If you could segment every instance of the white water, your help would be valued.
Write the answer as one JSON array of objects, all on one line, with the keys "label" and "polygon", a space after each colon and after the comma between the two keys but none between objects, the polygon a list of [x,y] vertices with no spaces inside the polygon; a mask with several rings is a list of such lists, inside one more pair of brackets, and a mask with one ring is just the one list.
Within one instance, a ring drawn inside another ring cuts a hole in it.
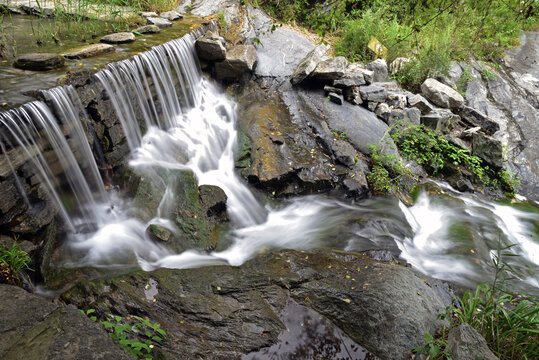
[{"label": "white water", "polygon": [[[342,248],[353,251],[387,249],[404,259],[418,270],[439,278],[470,284],[487,280],[492,272],[488,265],[499,242],[504,246],[518,244],[509,250],[520,256],[514,264],[523,283],[538,288],[539,240],[534,228],[539,220],[538,210],[528,212],[466,196],[444,186],[445,194],[438,196],[422,194],[414,206],[408,208],[394,199],[373,199],[354,205],[320,196],[303,197],[284,202],[276,208],[260,203],[234,171],[236,105],[208,80],[201,76],[193,47],[194,37],[189,35],[128,60],[110,65],[97,75],[108,92],[123,127],[131,152],[129,164],[139,174],[160,180],[166,188],[157,212],[151,220],[144,222],[134,216],[133,204],[111,192],[105,193],[89,148],[83,140],[86,133],[76,125],[73,138],[87,163],[77,168],[73,155],[60,138],[50,110],[42,103],[33,103],[21,109],[17,117],[26,120],[18,123],[7,115],[0,117],[18,139],[24,150],[28,152],[40,136],[34,131],[34,139],[20,135],[31,129],[35,116],[47,128],[47,136],[65,158],[64,172],[74,174],[69,183],[78,203],[78,211],[73,215],[63,207],[52,172],[40,154],[36,157],[35,166],[41,174],[69,227],[68,246],[82,256],[65,264],[73,266],[126,266],[137,264],[147,271],[160,267],[185,268],[217,264],[239,265],[266,249],[277,248],[310,249],[324,247]],[[207,253],[191,250],[176,254],[149,238],[145,231],[149,224],[159,224],[178,234],[180,230],[166,215],[174,203],[174,171],[193,171],[199,184],[217,185],[228,195],[227,208],[233,227],[229,235],[231,245],[223,251]],[[77,100],[69,89],[65,93],[59,90],[48,93],[57,111],[66,119],[78,119]],[[89,223],[97,231],[77,231]],[[156,93],[156,102],[145,100],[150,93]],[[151,86],[145,74],[151,75]],[[178,92],[175,82],[181,85]]]}]

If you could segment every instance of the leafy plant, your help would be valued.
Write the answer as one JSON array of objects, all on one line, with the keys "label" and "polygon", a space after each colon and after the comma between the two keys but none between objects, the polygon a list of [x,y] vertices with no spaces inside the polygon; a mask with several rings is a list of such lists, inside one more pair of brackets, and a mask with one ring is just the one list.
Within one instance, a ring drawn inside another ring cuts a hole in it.
[{"label": "leafy plant", "polygon": [[[126,351],[137,358],[152,359],[151,351],[154,347],[154,342],[159,343],[166,339],[166,332],[161,328],[159,323],[152,323],[149,319],[136,316],[123,318],[120,316],[109,315],[106,320],[98,322],[108,330],[111,338],[119,342]],[[81,310],[82,313],[89,317],[92,321],[97,322],[97,318],[94,314],[96,309],[90,309],[85,311]]]}]

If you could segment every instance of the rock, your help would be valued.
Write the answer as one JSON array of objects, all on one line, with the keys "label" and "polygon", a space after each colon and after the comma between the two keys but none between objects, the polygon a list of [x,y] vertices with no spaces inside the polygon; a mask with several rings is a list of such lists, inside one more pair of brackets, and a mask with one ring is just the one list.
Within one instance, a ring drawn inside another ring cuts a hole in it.
[{"label": "rock", "polygon": [[339,105],[342,105],[344,101],[343,96],[339,94],[331,92],[328,94],[329,100]]},{"label": "rock", "polygon": [[139,15],[144,18],[154,17],[157,18],[158,16],[159,15],[155,12],[140,12]]},{"label": "rock", "polygon": [[391,91],[389,91],[386,100],[386,102],[390,107],[395,108],[402,109],[406,108],[408,102],[407,101],[407,96],[402,93],[395,92]]},{"label": "rock", "polygon": [[422,96],[418,94],[416,94],[407,97],[409,106],[414,107],[420,110],[422,114],[427,114],[433,111],[434,107]]},{"label": "rock", "polygon": [[72,59],[81,59],[95,56],[116,51],[115,47],[113,45],[105,44],[93,44],[91,45],[76,49],[72,49],[70,52],[63,55],[65,58]]},{"label": "rock", "polygon": [[324,54],[329,50],[329,45],[321,44],[317,46],[304,57],[297,66],[290,78],[291,83],[294,85],[298,84],[310,75],[321,61]]},{"label": "rock", "polygon": [[135,41],[135,36],[133,33],[129,32],[119,32],[121,33],[116,33],[107,35],[103,37],[100,41],[104,43],[114,44],[127,43]]},{"label": "rock", "polygon": [[335,157],[336,161],[348,167],[352,167],[355,163],[357,158],[357,154],[355,149],[347,142],[339,139],[335,139],[331,143],[331,151]]},{"label": "rock", "polygon": [[386,80],[388,76],[388,72],[387,65],[386,61],[382,59],[378,59],[366,65],[366,69],[372,71],[373,71],[373,76],[371,81],[369,82],[382,82]]},{"label": "rock", "polygon": [[15,59],[13,66],[17,68],[25,70],[44,71],[56,69],[60,68],[64,66],[65,60],[61,55],[49,53],[31,53],[22,55]]},{"label": "rock", "polygon": [[451,329],[448,335],[448,344],[447,349],[454,360],[474,360],[478,359],[487,360],[498,360],[498,356],[497,358],[488,347],[485,339],[472,327],[468,323],[464,323]]},{"label": "rock", "polygon": [[360,92],[360,87],[358,86],[353,86],[345,89],[344,94],[344,98],[350,103],[355,105],[359,105],[363,103]]},{"label": "rock", "polygon": [[391,115],[391,110],[389,106],[385,103],[381,103],[379,104],[378,104],[375,110],[375,114],[379,117],[384,120],[385,123],[388,123],[389,119]]},{"label": "rock", "polygon": [[199,188],[200,200],[203,206],[206,210],[208,217],[221,220],[227,220],[227,197],[224,191],[220,188],[216,186],[208,185],[200,185]]},{"label": "rock", "polygon": [[335,80],[340,78],[344,76],[346,68],[348,64],[346,58],[341,56],[333,58],[323,61],[321,61],[310,75],[312,77],[316,79],[323,80]]},{"label": "rock", "polygon": [[161,28],[171,27],[173,25],[172,24],[169,20],[157,17],[147,17],[146,20],[148,25],[155,25]]},{"label": "rock", "polygon": [[367,102],[367,108],[370,110],[368,111],[374,112],[377,106],[378,106],[378,102],[374,102],[371,101]]},{"label": "rock", "polygon": [[487,136],[480,133],[473,133],[472,138],[472,155],[475,155],[481,158],[491,165],[497,168],[501,168],[503,165],[503,147],[501,141],[492,138]]},{"label": "rock", "polygon": [[0,307],[2,311],[2,317],[0,317],[0,331],[2,335],[2,342],[0,342],[0,357],[5,360],[19,360],[22,353],[26,359],[56,359],[60,360],[77,359],[116,359],[123,360],[133,359],[129,354],[113,341],[101,325],[92,321],[73,306],[62,307],[52,303],[40,296],[28,293],[21,288],[0,284]]},{"label": "rock", "polygon": [[360,92],[361,96],[364,101],[377,102],[383,102],[386,100],[387,96],[387,92],[383,87],[376,85],[369,85],[367,86],[361,86],[360,88]]},{"label": "rock", "polygon": [[333,86],[338,88],[342,88],[344,89],[352,87],[357,87],[363,85],[365,85],[365,81],[362,76],[359,78],[345,78],[337,79],[333,81]]},{"label": "rock", "polygon": [[327,94],[328,93],[332,92],[337,94],[342,95],[343,91],[342,88],[333,87],[333,86],[326,85],[324,86],[324,90]]},{"label": "rock", "polygon": [[155,25],[145,25],[134,30],[133,32],[136,32],[142,34],[151,34],[160,33],[161,31],[159,27]]},{"label": "rock", "polygon": [[253,72],[257,59],[257,51],[253,45],[237,45],[226,52],[226,59],[222,62],[215,63],[216,77],[219,79],[233,79],[240,78],[243,74]]},{"label": "rock", "polygon": [[447,109],[439,109],[425,115],[422,115],[420,119],[421,124],[429,128],[440,131],[443,133],[449,133],[453,129],[460,118]]},{"label": "rock", "polygon": [[151,237],[156,240],[164,242],[168,242],[174,235],[170,230],[160,225],[156,224],[150,224],[146,230],[146,233]]},{"label": "rock", "polygon": [[[360,254],[327,251],[305,252],[283,250],[260,255],[238,267],[214,266],[182,270],[162,269],[151,272],[136,272],[123,277],[81,283],[62,295],[62,300],[83,308],[95,308],[97,316],[110,312],[124,316],[135,313],[144,314],[154,322],[159,322],[167,334],[167,341],[160,344],[159,349],[167,354],[167,358],[211,358],[233,359],[277,342],[280,332],[286,331],[278,316],[290,297],[302,305],[313,309],[329,319],[355,341],[382,359],[404,359],[408,350],[424,343],[423,333],[433,333],[445,323],[435,317],[446,305],[434,289],[427,285],[423,277],[408,268],[377,262]],[[152,278],[159,292],[154,296],[155,302],[145,300],[140,292]],[[360,272],[355,271],[350,277],[350,269],[361,268]],[[195,330],[198,336],[190,336]]]},{"label": "rock", "polygon": [[183,18],[183,16],[179,13],[175,11],[168,11],[160,14],[160,17],[167,20],[172,21],[178,20]]},{"label": "rock", "polygon": [[198,57],[205,60],[214,61],[220,61],[226,59],[226,50],[219,36],[215,32],[208,31],[205,35],[197,39],[195,43],[195,47],[197,52]]},{"label": "rock", "polygon": [[478,126],[488,135],[492,135],[500,129],[499,124],[491,120],[484,114],[468,106],[463,105],[457,112],[462,118],[473,126]]},{"label": "rock", "polygon": [[391,109],[391,113],[389,117],[387,122],[390,126],[394,125],[398,122],[407,125],[420,125],[420,120],[421,114],[418,108],[409,108],[404,110],[400,109]]},{"label": "rock", "polygon": [[410,58],[400,57],[398,57],[390,64],[389,69],[390,74],[399,74],[407,64],[409,64],[411,60]]},{"label": "rock", "polygon": [[464,98],[455,90],[446,85],[445,85],[434,79],[428,78],[421,86],[421,91],[424,97],[433,102],[434,104],[444,108],[460,108],[464,103]]}]

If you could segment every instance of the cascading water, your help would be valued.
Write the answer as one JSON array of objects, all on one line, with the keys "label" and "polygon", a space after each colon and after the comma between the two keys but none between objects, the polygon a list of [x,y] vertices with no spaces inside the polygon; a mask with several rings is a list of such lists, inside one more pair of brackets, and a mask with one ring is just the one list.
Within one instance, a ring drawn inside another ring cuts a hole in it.
[{"label": "cascading water", "polygon": [[[49,190],[70,230],[67,245],[81,255],[65,262],[72,266],[131,266],[138,263],[146,271],[160,267],[183,268],[215,264],[239,265],[266,248],[308,249],[318,247],[333,247],[356,251],[387,249],[427,274],[467,284],[488,280],[493,251],[499,246],[515,245],[509,250],[521,256],[512,263],[527,290],[538,293],[539,240],[537,230],[539,215],[536,204],[530,204],[528,210],[520,210],[508,205],[491,203],[472,196],[461,194],[441,184],[444,195],[421,194],[414,206],[408,208],[395,199],[375,198],[353,205],[323,196],[308,196],[287,201],[279,208],[264,207],[234,172],[234,158],[236,106],[201,74],[194,50],[195,35],[187,35],[130,59],[109,65],[97,75],[108,94],[122,125],[131,152],[129,164],[136,172],[158,180],[166,187],[156,212],[148,222],[136,217],[129,201],[105,191],[89,146],[84,125],[77,122],[81,108],[74,90],[67,88],[50,90],[46,95],[60,118],[57,122],[44,103],[34,102],[14,111],[0,114],[0,121],[33,162]],[[229,234],[231,245],[222,251],[207,253],[191,250],[176,254],[150,239],[146,232],[148,224],[158,224],[175,233],[181,232],[167,214],[175,199],[175,174],[180,171],[193,171],[199,185],[216,185],[227,193],[227,209],[233,228]],[[39,149],[43,140],[42,132],[58,155],[72,195],[76,200],[76,212],[66,208],[61,200],[65,197],[58,189],[58,178]],[[63,137],[61,128],[71,129],[67,138]],[[7,136],[0,144],[5,155]]]}]

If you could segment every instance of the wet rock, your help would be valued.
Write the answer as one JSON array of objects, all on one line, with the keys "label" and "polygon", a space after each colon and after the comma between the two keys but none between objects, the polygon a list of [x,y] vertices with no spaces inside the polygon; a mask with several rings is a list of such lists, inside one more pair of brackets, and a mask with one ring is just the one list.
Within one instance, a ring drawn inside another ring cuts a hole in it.
[{"label": "wet rock", "polygon": [[227,51],[225,60],[215,64],[216,76],[219,79],[235,79],[240,78],[243,74],[253,72],[257,59],[257,51],[253,45],[237,45]]},{"label": "wet rock", "polygon": [[328,95],[328,96],[330,100],[331,101],[339,105],[342,105],[344,101],[343,96],[339,94],[332,92],[331,91]]},{"label": "wet rock", "polygon": [[208,185],[200,185],[199,188],[200,199],[202,206],[206,209],[207,217],[222,220],[220,221],[227,220],[227,197],[224,191],[220,188],[216,186]]},{"label": "wet rock", "polygon": [[81,59],[101,55],[107,53],[113,52],[117,49],[112,45],[106,44],[91,44],[93,45],[86,46],[78,49],[74,49],[67,53],[63,55],[65,58],[72,59]]},{"label": "wet rock", "polygon": [[442,131],[440,132],[444,133],[449,133],[453,129],[460,118],[449,110],[445,109],[440,109],[425,115],[422,115],[420,121],[423,125],[434,130]]},{"label": "wet rock", "polygon": [[414,107],[420,110],[422,114],[427,114],[433,111],[434,107],[422,96],[418,94],[408,96],[408,103],[410,107]]},{"label": "wet rock", "polygon": [[455,90],[446,85],[445,85],[434,79],[428,78],[421,86],[421,91],[424,96],[435,104],[441,107],[446,108],[460,108],[464,103],[464,98]]},{"label": "wet rock", "polygon": [[474,192],[474,187],[472,181],[472,175],[471,173],[453,165],[454,164],[447,164],[443,170],[445,178],[449,185],[461,192]]},{"label": "wet rock", "polygon": [[183,18],[183,16],[179,13],[175,11],[168,11],[160,14],[160,17],[167,20],[172,21],[178,20]]},{"label": "wet rock", "polygon": [[390,64],[389,69],[390,74],[399,74],[403,70],[406,65],[410,63],[411,59],[403,57],[398,57],[400,58],[397,58]]},{"label": "wet rock", "polygon": [[134,32],[136,32],[140,34],[151,34],[160,33],[161,31],[159,27],[155,25],[145,25],[134,30]]},{"label": "wet rock", "polygon": [[480,133],[474,133],[472,136],[472,155],[475,155],[481,158],[491,165],[497,168],[501,168],[503,165],[503,147],[500,141],[487,136]]},{"label": "wet rock", "polygon": [[383,87],[376,85],[369,85],[367,86],[361,86],[360,88],[360,92],[361,96],[364,101],[377,102],[383,102],[386,100],[387,96],[387,92]]},{"label": "wet rock", "polygon": [[226,59],[226,50],[218,34],[208,31],[205,35],[196,40],[195,45],[198,57],[205,60],[214,61],[218,61]]},{"label": "wet rock", "polygon": [[135,36],[133,33],[129,32],[119,32],[121,33],[116,33],[107,35],[103,37],[100,41],[104,43],[113,44],[127,43],[135,41]]},{"label": "wet rock", "polygon": [[148,25],[155,25],[161,28],[171,27],[173,25],[172,24],[169,20],[157,17],[147,17],[146,20]]},{"label": "wet rock", "polygon": [[340,78],[344,76],[348,63],[345,57],[339,56],[340,57],[331,58],[325,61],[321,61],[310,75],[312,77],[316,79],[323,80],[335,80]]},{"label": "wet rock", "polygon": [[468,106],[462,106],[457,112],[462,118],[473,126],[478,126],[488,135],[492,135],[500,129],[499,124],[495,122],[490,119],[484,114]]},{"label": "wet rock", "polygon": [[65,60],[61,55],[49,53],[31,53],[29,54],[21,55],[14,61],[13,66],[17,68],[25,70],[44,71],[56,69],[60,68],[64,66]]},{"label": "wet rock", "polygon": [[451,329],[448,335],[448,351],[452,356],[453,359],[458,360],[473,360],[477,359],[490,360],[498,360],[498,356],[497,358],[488,347],[485,339],[472,327],[468,323],[464,323]]},{"label": "wet rock", "polygon": [[336,160],[340,163],[346,166],[351,167],[356,163],[357,158],[357,154],[354,148],[347,142],[339,139],[335,139],[331,143],[331,150],[334,155]]},{"label": "wet rock", "polygon": [[[425,280],[408,268],[377,262],[361,254],[329,251],[301,252],[285,250],[261,255],[239,267],[219,266],[182,270],[161,269],[150,273],[139,272],[115,279],[108,279],[80,284],[61,296],[63,300],[83,308],[95,308],[98,315],[112,312],[125,316],[134,313],[149,317],[154,322],[159,322],[167,334],[168,339],[159,348],[170,357],[203,358],[237,358],[244,354],[275,343],[279,334],[284,328],[278,316],[290,296],[300,304],[311,308],[327,317],[355,341],[380,358],[391,359],[405,359],[405,351],[424,343],[423,333],[433,333],[445,323],[436,318],[436,314],[444,309],[445,305],[436,291],[427,285]],[[139,293],[150,277],[157,283],[156,302],[148,301]]]},{"label": "wet rock", "polygon": [[387,64],[385,60],[381,59],[378,59],[370,63],[365,66],[367,70],[369,70],[373,72],[373,76],[371,81],[369,82],[382,82],[387,80],[388,74]]},{"label": "wet rock", "polygon": [[7,285],[0,285],[0,307],[2,311],[2,317],[0,317],[0,331],[2,335],[2,342],[0,342],[0,358],[7,360],[19,360],[22,353],[26,359],[57,359],[61,360],[76,359],[132,359],[132,357],[117,344],[113,341],[101,325],[92,321],[73,306],[62,307],[52,303],[40,296],[28,293],[20,288]]},{"label": "wet rock", "polygon": [[317,46],[304,57],[297,66],[290,78],[291,83],[294,85],[298,84],[301,82],[311,74],[322,60],[322,56],[329,50],[329,45],[321,44]]},{"label": "wet rock", "polygon": [[150,224],[146,230],[146,233],[152,238],[156,240],[164,242],[168,242],[174,235],[170,230],[160,225],[156,224]]}]

